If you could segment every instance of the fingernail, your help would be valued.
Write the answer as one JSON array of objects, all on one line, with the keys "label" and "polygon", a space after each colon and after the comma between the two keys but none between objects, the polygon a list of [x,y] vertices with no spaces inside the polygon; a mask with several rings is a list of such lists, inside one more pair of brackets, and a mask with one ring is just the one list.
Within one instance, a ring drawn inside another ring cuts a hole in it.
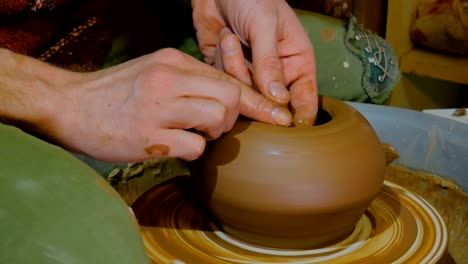
[{"label": "fingernail", "polygon": [[226,27],[225,27],[221,30],[220,34],[220,38],[219,45],[223,53],[227,53],[228,54],[233,52],[234,45],[235,43],[233,42],[231,37],[225,35],[232,33],[230,29]]},{"label": "fingernail", "polygon": [[232,55],[235,51],[235,45],[236,43],[234,42],[232,37],[226,36],[228,37],[222,37],[221,41],[220,42],[220,47],[223,53],[228,55]]},{"label": "fingernail", "polygon": [[289,102],[290,98],[290,95],[288,91],[284,85],[280,82],[276,81],[277,82],[271,82],[268,88],[271,95],[272,96],[280,103],[284,104]]},{"label": "fingernail", "polygon": [[277,107],[273,109],[272,113],[273,121],[276,125],[285,126],[289,126],[291,123],[292,116],[290,112],[287,109],[283,108]]}]

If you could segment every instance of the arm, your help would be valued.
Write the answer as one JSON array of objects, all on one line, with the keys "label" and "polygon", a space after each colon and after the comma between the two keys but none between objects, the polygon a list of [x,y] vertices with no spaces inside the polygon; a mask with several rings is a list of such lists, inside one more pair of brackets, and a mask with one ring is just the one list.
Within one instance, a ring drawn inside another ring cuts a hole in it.
[{"label": "arm", "polygon": [[[0,75],[0,117],[4,123],[15,125],[46,138],[72,151],[85,154],[105,161],[132,162],[158,157],[178,157],[186,159],[195,159],[203,152],[205,140],[201,135],[184,130],[195,127],[208,138],[218,138],[222,132],[231,128],[238,114],[239,91],[235,85],[224,84],[225,90],[209,96],[210,88],[201,89],[189,92],[173,86],[186,86],[185,82],[180,81],[189,74],[175,67],[165,67],[164,64],[173,64],[187,65],[189,58],[173,51],[157,55],[143,57],[111,68],[91,73],[78,73],[61,69],[27,56],[1,49]],[[218,86],[223,83],[215,76],[201,80],[203,74],[194,74],[193,78],[207,86]],[[214,99],[198,100],[205,95]],[[188,98],[180,98],[182,92]]]},{"label": "arm", "polygon": [[61,87],[68,81],[72,80],[74,75],[64,70],[49,65],[29,57],[17,54],[5,49],[0,49],[0,117],[2,122],[12,124],[18,125],[45,132],[53,127],[56,122],[56,116],[60,111],[54,110],[61,108],[66,95],[62,93]]}]

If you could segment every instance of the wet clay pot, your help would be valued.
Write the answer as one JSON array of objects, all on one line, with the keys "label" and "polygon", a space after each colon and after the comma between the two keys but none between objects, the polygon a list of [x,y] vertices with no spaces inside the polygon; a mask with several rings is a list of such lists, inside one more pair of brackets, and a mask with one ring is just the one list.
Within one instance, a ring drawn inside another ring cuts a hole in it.
[{"label": "wet clay pot", "polygon": [[321,97],[318,120],[315,126],[306,126],[280,127],[252,121],[238,121],[232,131],[207,145],[204,155],[195,164],[192,175],[198,196],[224,230],[229,234],[244,241],[264,246],[283,248],[315,248],[332,244],[345,238],[352,233],[357,222],[383,186],[385,171],[385,155],[380,141],[370,124],[360,113],[346,103],[327,97]]}]

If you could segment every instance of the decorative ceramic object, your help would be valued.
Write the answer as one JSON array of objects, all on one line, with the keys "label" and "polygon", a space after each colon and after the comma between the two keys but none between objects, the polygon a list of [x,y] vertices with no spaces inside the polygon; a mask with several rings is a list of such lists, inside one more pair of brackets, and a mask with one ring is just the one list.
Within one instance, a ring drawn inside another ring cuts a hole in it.
[{"label": "decorative ceramic object", "polygon": [[204,154],[194,166],[192,173],[194,188],[206,206],[225,231],[236,238],[258,245],[281,248],[314,248],[332,244],[343,239],[352,233],[358,221],[382,188],[385,174],[385,155],[380,141],[371,126],[361,114],[346,103],[327,97],[320,97],[320,109],[316,126],[298,126],[285,128],[252,121],[239,121],[231,131],[219,139],[208,144]]}]

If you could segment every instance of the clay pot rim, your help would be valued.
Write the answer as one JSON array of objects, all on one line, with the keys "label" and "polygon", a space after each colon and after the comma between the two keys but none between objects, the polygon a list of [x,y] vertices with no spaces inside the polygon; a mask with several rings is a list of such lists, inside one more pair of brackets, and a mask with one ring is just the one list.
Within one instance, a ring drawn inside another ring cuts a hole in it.
[{"label": "clay pot rim", "polygon": [[326,112],[330,116],[330,120],[322,124],[316,125],[314,126],[298,124],[294,124],[288,127],[279,126],[256,121],[254,120],[238,120],[239,123],[250,123],[251,126],[256,127],[263,130],[268,129],[273,134],[281,134],[286,132],[298,134],[319,135],[324,133],[329,134],[333,131],[339,131],[349,126],[354,124],[353,120],[358,119],[363,120],[368,123],[368,122],[355,108],[343,101],[327,96],[319,96],[319,108]]}]

